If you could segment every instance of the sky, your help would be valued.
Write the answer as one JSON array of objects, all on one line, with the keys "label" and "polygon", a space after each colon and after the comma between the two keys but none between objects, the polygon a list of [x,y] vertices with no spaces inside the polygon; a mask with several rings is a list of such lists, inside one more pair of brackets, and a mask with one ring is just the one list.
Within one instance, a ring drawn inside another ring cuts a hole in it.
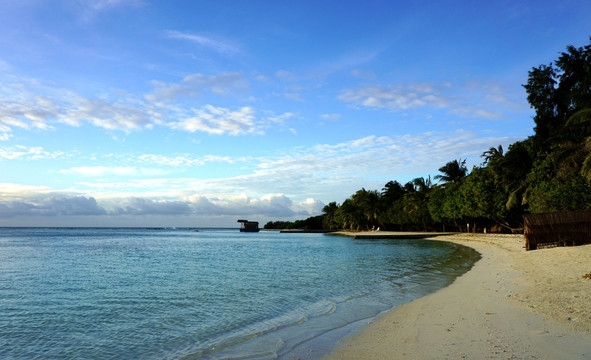
[{"label": "sky", "polygon": [[333,201],[340,203],[361,188],[380,191],[389,180],[405,183],[414,178],[438,175],[438,169],[452,159],[467,159],[468,168],[482,164],[481,154],[492,146],[506,146],[533,134],[533,113],[522,85],[533,67],[553,62],[568,45],[587,46],[591,32],[591,1],[463,1],[339,1],[313,0],[286,1],[26,0],[0,0],[0,226],[148,226],[239,227],[235,220],[243,218],[264,223],[271,220],[295,220],[321,214],[323,206]]}]

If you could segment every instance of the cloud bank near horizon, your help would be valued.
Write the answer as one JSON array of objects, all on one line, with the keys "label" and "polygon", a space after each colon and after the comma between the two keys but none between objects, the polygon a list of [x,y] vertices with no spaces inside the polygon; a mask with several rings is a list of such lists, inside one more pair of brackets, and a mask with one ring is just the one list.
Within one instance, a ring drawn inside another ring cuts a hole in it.
[{"label": "cloud bank near horizon", "polygon": [[[129,218],[148,216],[172,217],[176,216],[251,217],[280,220],[302,218],[320,214],[325,203],[332,201],[340,202],[360,188],[355,184],[364,183],[366,188],[380,189],[387,181],[377,179],[408,181],[411,177],[428,176],[434,162],[442,165],[451,159],[468,155],[472,164],[477,165],[483,149],[500,144],[505,146],[519,139],[504,137],[479,138],[474,132],[457,131],[450,133],[426,133],[413,136],[388,137],[372,135],[337,144],[320,144],[309,147],[296,147],[282,155],[263,157],[220,157],[211,155],[200,158],[186,154],[168,157],[151,154],[117,154],[122,166],[109,166],[103,165],[67,168],[58,171],[62,174],[78,174],[81,178],[74,187],[62,190],[45,187],[25,187],[15,184],[4,183],[0,195],[0,225],[18,217],[110,217],[123,216]],[[177,170],[194,169],[212,162],[249,164],[252,169],[251,173],[230,177],[204,179],[197,177],[174,177]],[[0,147],[0,158],[30,162],[51,161],[57,157],[69,157],[65,152],[49,152],[38,148],[12,147]],[[405,179],[387,176],[394,173],[407,174]],[[95,162],[112,162],[112,156],[103,159],[95,158]],[[139,163],[146,166],[128,166]],[[269,188],[277,192],[269,193]]]}]

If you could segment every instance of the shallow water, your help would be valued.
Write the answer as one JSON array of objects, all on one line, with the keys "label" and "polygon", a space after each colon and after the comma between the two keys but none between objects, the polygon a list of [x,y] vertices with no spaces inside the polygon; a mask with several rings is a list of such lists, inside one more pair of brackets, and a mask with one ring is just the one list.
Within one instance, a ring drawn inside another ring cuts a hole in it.
[{"label": "shallow water", "polygon": [[0,229],[0,358],[25,359],[115,359],[306,358],[316,358],[330,349],[338,339],[381,312],[439,289],[470,268],[479,255],[471,249],[449,243],[417,240],[362,240],[319,234],[240,233],[237,229],[81,229],[6,229]]}]

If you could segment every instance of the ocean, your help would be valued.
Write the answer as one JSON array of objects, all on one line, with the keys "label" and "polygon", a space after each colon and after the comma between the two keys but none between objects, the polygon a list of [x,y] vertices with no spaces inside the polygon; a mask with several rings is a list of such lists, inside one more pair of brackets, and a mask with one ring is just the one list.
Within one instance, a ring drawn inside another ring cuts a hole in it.
[{"label": "ocean", "polygon": [[324,234],[283,234],[276,232],[242,233],[235,229],[46,228],[0,228],[0,359],[316,359],[331,350],[342,337],[349,335],[378,315],[396,306],[435,291],[450,284],[456,277],[469,270],[479,256],[473,249],[446,242],[419,240],[363,240]]}]

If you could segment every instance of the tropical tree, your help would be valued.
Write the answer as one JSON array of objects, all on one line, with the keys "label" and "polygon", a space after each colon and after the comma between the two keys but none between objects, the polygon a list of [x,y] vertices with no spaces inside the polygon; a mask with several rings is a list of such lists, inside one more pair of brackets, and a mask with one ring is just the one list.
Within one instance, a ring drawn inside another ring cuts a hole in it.
[{"label": "tropical tree", "polygon": [[335,220],[335,216],[338,209],[339,209],[339,205],[335,202],[331,202],[329,203],[323,207],[323,228],[331,230],[332,229],[336,229],[338,228],[338,224]]},{"label": "tropical tree", "polygon": [[505,207],[506,199],[503,190],[498,188],[495,179],[492,167],[485,167],[479,168],[475,167],[462,183],[459,189],[459,195],[461,199],[460,211],[463,218],[470,221],[474,224],[473,229],[476,230],[478,223],[504,223],[504,218],[507,212]]},{"label": "tropical tree", "polygon": [[462,201],[459,190],[461,184],[450,182],[444,186],[438,185],[434,186],[429,194],[427,205],[430,216],[434,222],[438,223],[447,224],[446,229],[450,229],[449,225],[453,225],[457,229],[461,229],[461,226],[457,222],[463,219],[461,209]]},{"label": "tropical tree", "polygon": [[499,147],[491,147],[480,156],[484,158],[484,162],[483,165],[487,165],[496,161],[502,158],[504,153],[502,145],[497,146]]},{"label": "tropical tree", "polygon": [[579,48],[569,45],[567,48],[567,52],[563,52],[556,62],[556,66],[559,70],[559,82],[557,90],[560,111],[564,112],[564,116],[565,120],[580,109],[591,108],[591,45],[587,45]]},{"label": "tropical tree", "polygon": [[410,182],[414,185],[415,191],[425,194],[430,190],[433,185],[430,175],[426,178],[422,177],[415,178]]},{"label": "tropical tree", "polygon": [[530,105],[536,112],[534,119],[536,126],[534,129],[536,136],[535,138],[538,145],[543,147],[551,136],[553,135],[558,127],[558,117],[556,99],[557,98],[556,91],[557,76],[556,71],[551,65],[541,65],[537,68],[533,68],[529,73],[527,84],[523,85],[528,95],[527,99]]},{"label": "tropical tree", "polygon": [[335,213],[335,220],[337,224],[339,224],[342,229],[349,230],[360,230],[362,221],[362,217],[358,208],[354,205],[352,200],[349,198],[344,201]]},{"label": "tropical tree", "polygon": [[528,210],[533,213],[550,212],[569,210],[587,209],[591,207],[591,188],[584,178],[577,167],[573,166],[574,162],[562,159],[557,159],[557,153],[552,153],[546,157],[536,161],[532,170],[527,177],[527,182],[530,184],[527,192]]},{"label": "tropical tree", "polygon": [[351,198],[353,203],[359,210],[363,216],[363,220],[360,225],[368,229],[379,226],[379,222],[378,222],[380,211],[381,213],[380,195],[377,190],[372,190],[368,191],[363,188],[357,191]]},{"label": "tropical tree", "polygon": [[527,98],[530,105],[536,112],[534,119],[536,124],[535,131],[536,145],[543,151],[547,152],[562,130],[564,125],[571,116],[582,109],[591,108],[591,45],[576,48],[570,44],[554,64],[544,65],[532,69],[529,73],[527,84],[523,85],[528,94]]},{"label": "tropical tree", "polygon": [[411,224],[418,225],[422,230],[426,230],[427,226],[431,224],[432,220],[428,206],[428,195],[432,186],[431,179],[429,175],[427,178],[421,177],[415,178],[410,182],[413,186],[413,191],[409,191],[405,196],[403,202],[403,209],[406,214],[407,221]]},{"label": "tropical tree", "polygon": [[403,197],[405,193],[403,186],[397,181],[390,181],[385,184],[382,190],[381,194],[381,198],[384,205],[389,206]]},{"label": "tropical tree", "polygon": [[447,163],[439,169],[440,174],[435,176],[434,178],[441,181],[445,184],[452,183],[458,183],[466,177],[468,170],[465,165],[467,159],[461,160],[453,160]]},{"label": "tropical tree", "polygon": [[520,221],[528,199],[524,196],[528,186],[526,179],[528,174],[532,168],[535,157],[533,138],[530,138],[525,140],[514,143],[510,145],[508,150],[504,157],[491,164],[498,188],[503,190],[506,195],[506,208],[509,210],[514,210],[516,219]]}]

